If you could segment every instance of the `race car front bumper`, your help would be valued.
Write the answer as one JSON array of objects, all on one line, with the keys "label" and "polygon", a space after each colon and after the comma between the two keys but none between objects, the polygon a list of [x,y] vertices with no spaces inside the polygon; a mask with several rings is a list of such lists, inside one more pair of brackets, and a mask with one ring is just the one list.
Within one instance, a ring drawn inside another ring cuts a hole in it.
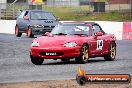
[{"label": "race car front bumper", "polygon": [[46,32],[51,32],[54,27],[55,26],[46,26],[42,27],[31,27],[32,31],[32,34],[36,34],[34,35],[39,34],[44,34]]},{"label": "race car front bumper", "polygon": [[33,57],[37,57],[47,59],[59,59],[68,58],[72,58],[79,57],[80,53],[80,50],[81,46],[77,46],[75,47],[53,47],[43,48],[35,47],[31,47],[31,52],[30,52]]}]

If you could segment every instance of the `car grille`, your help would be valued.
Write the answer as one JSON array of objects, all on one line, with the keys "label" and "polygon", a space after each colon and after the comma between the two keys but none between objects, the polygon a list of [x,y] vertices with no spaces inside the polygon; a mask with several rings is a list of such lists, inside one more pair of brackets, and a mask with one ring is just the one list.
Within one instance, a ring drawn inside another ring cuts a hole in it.
[{"label": "car grille", "polygon": [[44,26],[44,28],[54,28],[56,26]]},{"label": "car grille", "polygon": [[51,32],[52,30],[55,26],[46,26],[42,27],[36,27],[34,31],[37,32],[43,32],[43,33],[47,32]]},{"label": "car grille", "polygon": [[41,28],[48,29],[52,29],[56,26],[45,26],[41,27],[43,26],[37,26],[39,27],[35,27],[35,29],[40,29]]},{"label": "car grille", "polygon": [[44,26],[44,30],[51,30],[56,26]]},{"label": "car grille", "polygon": [[39,54],[43,56],[61,56],[65,54],[62,52],[40,52]]}]

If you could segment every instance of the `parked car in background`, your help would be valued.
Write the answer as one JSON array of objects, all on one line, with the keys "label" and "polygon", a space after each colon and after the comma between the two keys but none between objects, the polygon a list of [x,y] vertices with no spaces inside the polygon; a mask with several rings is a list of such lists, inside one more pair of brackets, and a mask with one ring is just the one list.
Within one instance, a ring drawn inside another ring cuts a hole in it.
[{"label": "parked car in background", "polygon": [[53,13],[41,10],[23,10],[19,16],[18,17],[16,21],[15,29],[15,33],[16,37],[21,37],[22,33],[27,33],[25,34],[29,37],[34,37],[34,35],[40,34],[44,34],[46,32],[51,32],[51,31],[55,26],[56,25],[58,24],[58,19],[56,19],[56,18],[53,14]]},{"label": "parked car in background", "polygon": [[112,34],[108,34],[104,32],[99,24],[92,22],[63,22],[65,23],[61,23],[55,26],[51,33],[46,33],[47,36],[39,37],[33,40],[32,44],[31,45],[30,54],[31,62],[36,65],[40,65],[43,63],[44,59],[53,59],[55,60],[60,59],[63,61],[68,61],[71,59],[76,59],[74,60],[78,63],[86,63],[89,59],[91,57],[104,57],[104,59],[108,61],[112,61],[115,60],[116,52],[116,39],[114,35]]}]

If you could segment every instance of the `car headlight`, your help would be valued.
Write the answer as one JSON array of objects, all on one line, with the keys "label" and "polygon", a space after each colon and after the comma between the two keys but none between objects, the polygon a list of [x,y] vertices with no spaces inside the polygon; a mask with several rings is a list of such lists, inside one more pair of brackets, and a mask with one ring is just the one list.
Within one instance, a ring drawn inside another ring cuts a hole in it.
[{"label": "car headlight", "polygon": [[69,42],[67,43],[66,44],[65,42],[64,47],[73,47],[77,46],[77,43],[73,42]]},{"label": "car headlight", "polygon": [[32,42],[31,46],[33,47],[37,47],[40,46],[38,42]]}]

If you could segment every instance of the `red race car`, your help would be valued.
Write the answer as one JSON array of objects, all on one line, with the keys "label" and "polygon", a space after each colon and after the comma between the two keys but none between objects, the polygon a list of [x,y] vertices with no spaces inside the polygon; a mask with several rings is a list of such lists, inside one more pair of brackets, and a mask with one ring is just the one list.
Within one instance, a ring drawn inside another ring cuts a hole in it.
[{"label": "red race car", "polygon": [[60,23],[53,29],[51,33],[45,33],[46,36],[39,37],[33,40],[32,44],[31,45],[31,49],[30,54],[31,62],[36,65],[40,65],[43,63],[44,59],[53,59],[55,60],[60,59],[63,61],[68,61],[71,59],[76,59],[74,60],[78,63],[86,63],[90,57],[104,57],[104,59],[108,61],[112,61],[115,59],[116,53],[116,44],[115,40],[116,40],[115,36],[113,34],[109,34],[105,33],[99,25],[100,24],[98,24],[94,22],[63,22],[65,23]]}]

